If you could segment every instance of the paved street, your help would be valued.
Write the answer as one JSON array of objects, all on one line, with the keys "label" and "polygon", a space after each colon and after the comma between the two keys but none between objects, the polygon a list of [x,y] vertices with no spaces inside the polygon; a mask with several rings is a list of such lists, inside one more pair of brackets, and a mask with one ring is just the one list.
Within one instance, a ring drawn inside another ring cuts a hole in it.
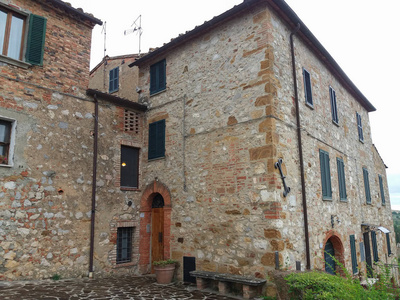
[{"label": "paved street", "polygon": [[48,299],[56,300],[67,299],[73,300],[88,299],[113,299],[117,300],[124,299],[152,300],[171,299],[201,299],[218,300],[239,299],[219,295],[214,293],[194,290],[194,286],[183,285],[180,283],[176,283],[169,285],[161,285],[157,284],[154,277],[146,276],[135,276],[128,275],[120,277],[90,279],[86,278],[82,279],[72,279],[55,281],[51,280],[35,281],[0,282],[0,300]]}]

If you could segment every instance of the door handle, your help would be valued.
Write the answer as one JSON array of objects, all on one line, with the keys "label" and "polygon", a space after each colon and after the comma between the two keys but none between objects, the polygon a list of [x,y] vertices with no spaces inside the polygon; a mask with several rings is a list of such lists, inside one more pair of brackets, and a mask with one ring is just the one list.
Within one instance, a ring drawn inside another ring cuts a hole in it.
[{"label": "door handle", "polygon": [[163,237],[163,236],[162,232],[159,232],[159,242],[162,243]]}]

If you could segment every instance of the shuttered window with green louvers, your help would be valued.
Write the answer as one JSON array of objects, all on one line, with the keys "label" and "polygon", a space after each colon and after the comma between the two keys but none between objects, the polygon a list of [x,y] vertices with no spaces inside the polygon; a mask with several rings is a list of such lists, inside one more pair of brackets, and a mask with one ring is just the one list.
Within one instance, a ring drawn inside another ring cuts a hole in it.
[{"label": "shuttered window with green louvers", "polygon": [[385,197],[383,184],[383,180],[381,175],[378,175],[379,181],[380,190],[381,196],[382,204],[385,205]]},{"label": "shuttered window with green louvers", "polygon": [[329,154],[325,151],[323,150],[319,151],[320,155],[320,159],[321,177],[322,191],[322,195],[324,200],[331,200],[332,198],[331,180],[330,167],[329,162],[330,162],[329,158]]},{"label": "shuttered window with green louvers", "polygon": [[345,179],[344,164],[343,160],[339,158],[337,158],[337,170],[338,174],[339,190],[340,201],[345,201],[347,200],[346,185]]},{"label": "shuttered window with green louvers", "polygon": [[351,252],[352,266],[352,270],[353,274],[356,274],[358,271],[357,257],[356,250],[355,241],[355,237],[354,235],[350,235],[350,246]]},{"label": "shuttered window with green louvers", "polygon": [[365,191],[366,201],[367,204],[371,204],[371,196],[370,192],[369,177],[368,170],[365,168],[363,168],[363,175]]},{"label": "shuttered window with green louvers", "polygon": [[110,69],[109,76],[109,93],[111,93],[117,91],[118,91],[119,87],[119,67],[117,67],[111,70]]},{"label": "shuttered window with green louvers", "polygon": [[371,237],[373,252],[374,262],[377,262],[379,260],[377,244],[376,233],[375,231],[371,231]]},{"label": "shuttered window with green louvers", "polygon": [[165,119],[149,124],[149,140],[148,155],[148,159],[152,159],[164,157],[165,155]]},{"label": "shuttered window with green louvers", "polygon": [[166,89],[166,60],[164,59],[150,66],[150,95],[152,95],[162,91]]},{"label": "shuttered window with green louvers", "polygon": [[28,37],[27,41],[26,56],[25,58],[28,63],[35,65],[43,65],[44,45],[45,41],[46,27],[47,19],[43,17],[35,15],[30,15],[29,20]]},{"label": "shuttered window with green louvers", "polygon": [[309,72],[305,69],[303,69],[304,88],[305,90],[305,98],[306,104],[310,105],[309,106],[313,107],[312,91],[311,84],[311,77]]}]

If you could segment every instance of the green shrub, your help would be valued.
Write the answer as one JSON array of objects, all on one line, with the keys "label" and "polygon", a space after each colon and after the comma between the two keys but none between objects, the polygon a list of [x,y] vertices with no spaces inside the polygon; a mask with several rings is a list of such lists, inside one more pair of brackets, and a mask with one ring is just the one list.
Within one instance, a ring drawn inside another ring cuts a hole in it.
[{"label": "green shrub", "polygon": [[377,284],[363,288],[358,279],[346,278],[321,272],[313,271],[314,272],[297,273],[293,273],[284,278],[289,286],[289,292],[292,298],[290,299],[341,299],[345,300],[350,299],[360,300],[396,299],[393,291],[382,281],[378,281]]}]

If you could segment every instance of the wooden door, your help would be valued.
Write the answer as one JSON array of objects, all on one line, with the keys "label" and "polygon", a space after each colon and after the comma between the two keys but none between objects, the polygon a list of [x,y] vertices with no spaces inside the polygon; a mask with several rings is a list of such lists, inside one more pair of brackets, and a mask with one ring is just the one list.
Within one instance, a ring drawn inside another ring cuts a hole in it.
[{"label": "wooden door", "polygon": [[[164,222],[163,218],[164,214],[163,212],[163,208],[152,208],[152,238],[151,261],[163,260],[164,258]],[[153,263],[152,266],[152,273],[154,272],[153,267]]]},{"label": "wooden door", "polygon": [[325,271],[330,274],[335,275],[335,272],[336,266],[334,258],[335,254],[334,248],[332,243],[329,239],[326,243],[325,248],[324,258],[325,260]]}]

